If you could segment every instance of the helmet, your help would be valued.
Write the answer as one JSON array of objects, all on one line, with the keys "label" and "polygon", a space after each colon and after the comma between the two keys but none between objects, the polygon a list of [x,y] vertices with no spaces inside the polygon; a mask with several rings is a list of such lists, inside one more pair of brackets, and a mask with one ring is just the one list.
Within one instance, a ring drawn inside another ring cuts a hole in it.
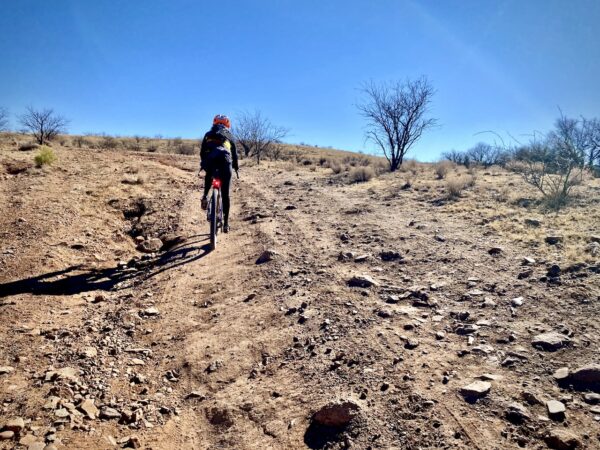
[{"label": "helmet", "polygon": [[230,128],[231,127],[230,120],[227,116],[219,114],[214,117],[213,121],[213,125],[221,124],[228,128]]}]

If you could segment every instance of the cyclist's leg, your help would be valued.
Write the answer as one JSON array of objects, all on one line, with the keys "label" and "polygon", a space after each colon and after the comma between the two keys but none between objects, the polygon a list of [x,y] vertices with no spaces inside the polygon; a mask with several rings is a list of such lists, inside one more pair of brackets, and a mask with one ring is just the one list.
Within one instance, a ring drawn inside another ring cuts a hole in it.
[{"label": "cyclist's leg", "polygon": [[212,175],[207,169],[206,172],[204,183],[203,194],[201,201],[201,206],[203,209],[207,209],[208,205],[208,203],[207,196],[212,184]]},{"label": "cyclist's leg", "polygon": [[229,218],[230,202],[230,186],[232,174],[232,170],[230,165],[227,165],[224,169],[221,174],[221,191],[223,207],[224,226],[228,227]]}]

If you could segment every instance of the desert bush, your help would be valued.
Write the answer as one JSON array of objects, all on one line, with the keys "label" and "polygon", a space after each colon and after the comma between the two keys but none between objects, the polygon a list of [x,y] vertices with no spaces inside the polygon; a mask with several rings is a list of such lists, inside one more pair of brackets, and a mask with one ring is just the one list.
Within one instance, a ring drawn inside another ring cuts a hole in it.
[{"label": "desert bush", "polygon": [[444,179],[448,173],[453,167],[453,163],[450,161],[446,160],[438,162],[435,166],[435,173],[438,179]]},{"label": "desert bush", "polygon": [[458,198],[462,193],[468,184],[468,180],[464,177],[453,177],[446,180],[446,187],[447,193],[449,198]]},{"label": "desert bush", "polygon": [[74,136],[72,140],[74,146],[81,148],[85,146],[89,147],[91,144],[89,140],[82,136]]},{"label": "desert bush", "polygon": [[418,171],[418,164],[416,160],[412,159],[406,159],[401,167],[401,171],[408,172],[410,172],[416,175]]},{"label": "desert bush", "polygon": [[330,161],[328,164],[329,168],[331,169],[334,174],[338,174],[342,172],[344,167],[344,166],[336,161]]},{"label": "desert bush", "polygon": [[54,163],[58,159],[54,152],[50,147],[46,146],[41,146],[38,153],[34,156],[34,161],[37,167],[40,167]]},{"label": "desert bush", "polygon": [[25,143],[20,145],[19,144],[18,150],[21,151],[29,151],[37,149],[41,146],[40,145],[36,143]]},{"label": "desert bush", "polygon": [[101,149],[111,150],[117,148],[118,144],[118,143],[117,139],[112,136],[108,135],[104,135],[101,140],[99,144],[99,145]]},{"label": "desert bush", "polygon": [[327,166],[328,160],[328,159],[324,157],[320,157],[319,160],[319,165],[322,166]]},{"label": "desert bush", "polygon": [[176,153],[184,155],[194,155],[195,153],[195,149],[193,144],[180,143],[182,144],[176,146]]},{"label": "desert bush", "polygon": [[148,153],[149,152],[152,153],[157,152],[158,148],[158,145],[155,143],[151,143],[153,142],[149,143],[146,149]]},{"label": "desert bush", "polygon": [[361,182],[365,182],[371,180],[375,176],[375,172],[372,167],[368,166],[359,166],[354,168],[350,170],[349,177],[350,181],[356,183]]}]

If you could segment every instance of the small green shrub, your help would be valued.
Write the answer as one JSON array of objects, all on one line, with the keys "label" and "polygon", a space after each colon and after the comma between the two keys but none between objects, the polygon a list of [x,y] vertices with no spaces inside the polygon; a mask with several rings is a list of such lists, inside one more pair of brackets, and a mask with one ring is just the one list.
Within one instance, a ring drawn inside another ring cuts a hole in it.
[{"label": "small green shrub", "polygon": [[39,151],[34,158],[35,163],[37,167],[42,167],[42,166],[51,164],[57,160],[57,157],[54,152],[50,147],[45,146],[41,146]]}]

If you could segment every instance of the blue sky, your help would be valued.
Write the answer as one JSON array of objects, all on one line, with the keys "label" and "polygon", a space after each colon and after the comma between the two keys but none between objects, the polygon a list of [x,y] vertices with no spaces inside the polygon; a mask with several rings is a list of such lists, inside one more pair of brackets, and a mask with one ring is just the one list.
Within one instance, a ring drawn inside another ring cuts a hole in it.
[{"label": "blue sky", "polygon": [[364,121],[357,111],[361,83],[368,80],[386,81],[426,75],[437,90],[431,112],[441,126],[425,135],[410,155],[427,161],[452,148],[463,149],[486,137],[475,133],[486,130],[507,131],[517,136],[550,127],[560,108],[568,115],[600,116],[600,40],[596,34],[600,16],[599,0],[454,0],[442,1],[390,0],[265,0],[261,1],[109,0],[6,0],[0,2],[0,104],[16,115],[26,106],[51,107],[71,119],[71,133],[95,132],[192,137],[201,136],[216,112],[234,116],[237,111],[259,109],[275,123],[292,129],[288,140],[369,152],[375,149],[364,141]]}]

